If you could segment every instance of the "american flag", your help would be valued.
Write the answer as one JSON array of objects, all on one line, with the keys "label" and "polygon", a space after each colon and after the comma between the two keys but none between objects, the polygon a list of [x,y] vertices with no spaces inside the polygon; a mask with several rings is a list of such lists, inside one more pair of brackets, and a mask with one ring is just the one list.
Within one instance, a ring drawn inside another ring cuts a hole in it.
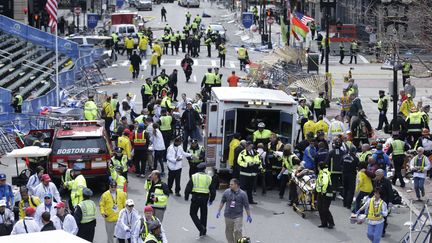
[{"label": "american flag", "polygon": [[314,18],[310,17],[299,12],[296,12],[295,14],[298,19],[300,19],[300,20],[303,24],[308,25],[309,22],[314,21]]},{"label": "american flag", "polygon": [[47,0],[46,6],[45,7],[49,15],[49,19],[48,26],[51,27],[51,33],[56,28],[57,24],[57,13],[58,5],[57,1],[59,0]]}]

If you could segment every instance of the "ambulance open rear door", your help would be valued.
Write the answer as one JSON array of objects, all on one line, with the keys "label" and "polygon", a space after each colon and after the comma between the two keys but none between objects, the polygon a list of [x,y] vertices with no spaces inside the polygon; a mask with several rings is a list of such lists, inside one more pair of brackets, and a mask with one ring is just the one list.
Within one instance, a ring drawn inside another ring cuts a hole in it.
[{"label": "ambulance open rear door", "polygon": [[279,124],[280,134],[279,134],[281,141],[285,144],[289,144],[287,143],[293,144],[294,140],[294,130],[295,132],[293,121],[293,114],[281,111],[280,114],[280,120]]},{"label": "ambulance open rear door", "polygon": [[229,144],[233,137],[236,132],[237,109],[229,109],[224,112],[223,128],[223,134],[222,149],[220,150],[222,153],[221,160],[222,158],[221,168],[231,169],[230,168],[230,167],[228,163],[227,163],[229,152]]}]

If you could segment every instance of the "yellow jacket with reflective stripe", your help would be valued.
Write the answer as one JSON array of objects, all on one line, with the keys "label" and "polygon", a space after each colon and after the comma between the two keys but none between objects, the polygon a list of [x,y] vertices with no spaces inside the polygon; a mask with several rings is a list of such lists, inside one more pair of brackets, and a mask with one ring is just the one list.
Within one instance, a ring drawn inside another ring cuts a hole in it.
[{"label": "yellow jacket with reflective stripe", "polygon": [[79,175],[73,180],[65,183],[65,184],[71,191],[71,195],[70,195],[73,207],[80,203],[83,199],[83,197],[82,190],[87,187],[86,182],[86,180],[83,175]]},{"label": "yellow jacket with reflective stripe", "polygon": [[117,141],[118,147],[119,147],[123,149],[123,155],[126,155],[128,159],[131,159],[131,149],[132,151],[131,143],[128,136],[123,135],[119,137],[118,138],[118,143]]},{"label": "yellow jacket with reflective stripe", "polygon": [[309,133],[311,132],[314,136],[316,133],[315,126],[315,122],[313,120],[309,120],[304,124],[303,129],[303,133],[305,136]]},{"label": "yellow jacket with reflective stripe", "polygon": [[211,191],[210,190],[209,188],[212,181],[212,178],[208,175],[202,172],[199,172],[192,175],[192,179],[193,187],[192,192],[199,193],[207,194]]},{"label": "yellow jacket with reflective stripe", "polygon": [[397,139],[392,142],[391,141],[392,150],[393,148],[392,153],[394,155],[400,155],[404,154],[404,152],[405,142],[398,139]]},{"label": "yellow jacket with reflective stripe", "polygon": [[324,169],[319,171],[318,177],[316,183],[316,191],[323,194],[327,193],[327,189],[330,184],[331,186],[331,174],[328,170],[327,168]]},{"label": "yellow jacket with reflective stripe", "polygon": [[[31,196],[29,195],[28,201],[29,207],[36,209],[37,206],[41,203],[39,198],[36,196]],[[24,200],[20,200],[18,205],[19,209],[19,219],[24,219],[25,215]]]},{"label": "yellow jacket with reflective stripe", "polygon": [[104,111],[106,115],[106,117],[111,118],[115,117],[114,116],[114,110],[111,104],[111,103],[106,101],[106,102],[103,103],[102,108]]},{"label": "yellow jacket with reflective stripe", "polygon": [[234,156],[235,154],[234,155],[235,147],[236,149],[238,145],[239,147],[240,142],[241,141],[235,138],[233,138],[229,144],[229,149],[228,162],[231,167],[233,166],[234,160]]},{"label": "yellow jacket with reflective stripe", "polygon": [[116,201],[117,209],[115,212],[113,209],[114,204],[114,200],[109,190],[104,192],[101,197],[99,204],[100,209],[100,213],[108,216],[104,219],[108,222],[116,222],[118,218],[119,214],[120,211],[125,207],[126,197],[126,193],[119,189],[116,189]]},{"label": "yellow jacket with reflective stripe", "polygon": [[97,118],[97,106],[94,101],[90,100],[86,102],[84,106],[84,116],[86,120],[96,120]]},{"label": "yellow jacket with reflective stripe", "polygon": [[171,126],[172,120],[173,120],[171,116],[169,115],[163,115],[165,116],[161,116],[160,119],[161,124],[160,129],[162,131],[170,131],[172,129]]},{"label": "yellow jacket with reflective stripe", "polygon": [[253,134],[253,139],[254,143],[257,139],[266,139],[270,138],[270,137],[272,133],[271,131],[267,129],[263,129],[263,131],[261,132],[258,130],[256,130]]},{"label": "yellow jacket with reflective stripe", "polygon": [[[162,182],[160,181],[153,186],[155,187],[154,194],[155,198],[157,198],[157,201],[151,203],[151,205],[155,208],[166,208],[168,201],[168,196],[164,194],[162,187]],[[146,199],[149,198],[148,195],[148,191],[150,190],[152,183],[151,181],[146,181],[144,187],[147,191]]]},{"label": "yellow jacket with reflective stripe", "polygon": [[77,204],[80,206],[82,213],[82,218],[80,223],[83,224],[88,223],[94,220],[96,220],[96,206],[94,202],[90,200],[85,200]]}]

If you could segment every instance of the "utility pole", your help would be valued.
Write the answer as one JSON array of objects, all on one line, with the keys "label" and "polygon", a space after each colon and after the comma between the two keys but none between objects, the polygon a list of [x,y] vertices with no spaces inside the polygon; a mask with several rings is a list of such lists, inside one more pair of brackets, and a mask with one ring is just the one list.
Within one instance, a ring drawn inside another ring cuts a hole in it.
[{"label": "utility pole", "polygon": [[[322,10],[324,7],[325,13],[326,32],[325,47],[325,68],[326,76],[328,72],[329,74],[329,54],[330,50],[329,35],[330,26],[331,8],[336,8],[336,0],[320,0],[320,6]],[[328,95],[329,89],[329,79],[325,84],[325,90]]]}]

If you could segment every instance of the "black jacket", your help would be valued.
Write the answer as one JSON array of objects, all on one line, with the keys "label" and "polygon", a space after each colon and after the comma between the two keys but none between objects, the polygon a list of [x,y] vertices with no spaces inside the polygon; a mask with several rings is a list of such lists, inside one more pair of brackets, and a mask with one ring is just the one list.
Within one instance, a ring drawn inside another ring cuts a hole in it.
[{"label": "black jacket", "polygon": [[176,85],[177,87],[177,73],[172,73],[169,77],[168,85],[170,88],[171,89],[175,87]]},{"label": "black jacket", "polygon": [[326,161],[326,163],[328,167],[330,172],[334,171],[341,172],[342,172],[343,156],[344,158],[345,152],[340,148],[336,148],[330,151]]},{"label": "black jacket", "polygon": [[184,111],[181,118],[181,122],[185,130],[193,130],[200,124],[201,120],[201,119],[197,111],[193,109],[188,109]]},{"label": "black jacket", "polygon": [[[379,188],[381,188],[382,192],[381,197],[384,202],[388,205],[388,203],[393,201],[393,191],[391,181],[385,178],[380,179],[382,180],[374,180],[373,183],[373,187],[374,189]],[[373,193],[373,191],[371,194],[372,197]]]},{"label": "black jacket", "polygon": [[170,191],[167,184],[161,181],[160,181],[156,183],[151,182],[153,183],[148,191],[148,192],[146,200],[146,205],[152,204],[154,203],[151,199],[152,194],[154,194],[156,188],[155,185],[160,183],[161,184],[161,188],[163,192],[166,196],[169,196],[169,193]]},{"label": "black jacket", "polygon": [[135,67],[140,65],[142,62],[142,61],[139,55],[137,54],[132,54],[130,58],[131,65]]},{"label": "black jacket", "polygon": [[47,231],[56,230],[56,228],[54,226],[52,221],[50,221],[50,222],[46,224],[41,228],[41,232],[43,231]]},{"label": "black jacket", "polygon": [[216,194],[216,185],[214,180],[212,178],[212,181],[209,187],[210,193],[208,194],[198,193],[192,192],[193,187],[193,183],[192,179],[190,179],[185,189],[185,200],[188,200],[189,196],[189,194],[192,194],[192,200],[199,198],[206,198],[210,201],[208,202],[213,202],[215,198]]},{"label": "black jacket", "polygon": [[343,166],[342,164],[343,169],[342,172],[344,176],[351,176],[354,181],[356,179],[357,169],[359,163],[359,159],[354,154],[354,156],[350,154],[347,154],[343,156]]}]

